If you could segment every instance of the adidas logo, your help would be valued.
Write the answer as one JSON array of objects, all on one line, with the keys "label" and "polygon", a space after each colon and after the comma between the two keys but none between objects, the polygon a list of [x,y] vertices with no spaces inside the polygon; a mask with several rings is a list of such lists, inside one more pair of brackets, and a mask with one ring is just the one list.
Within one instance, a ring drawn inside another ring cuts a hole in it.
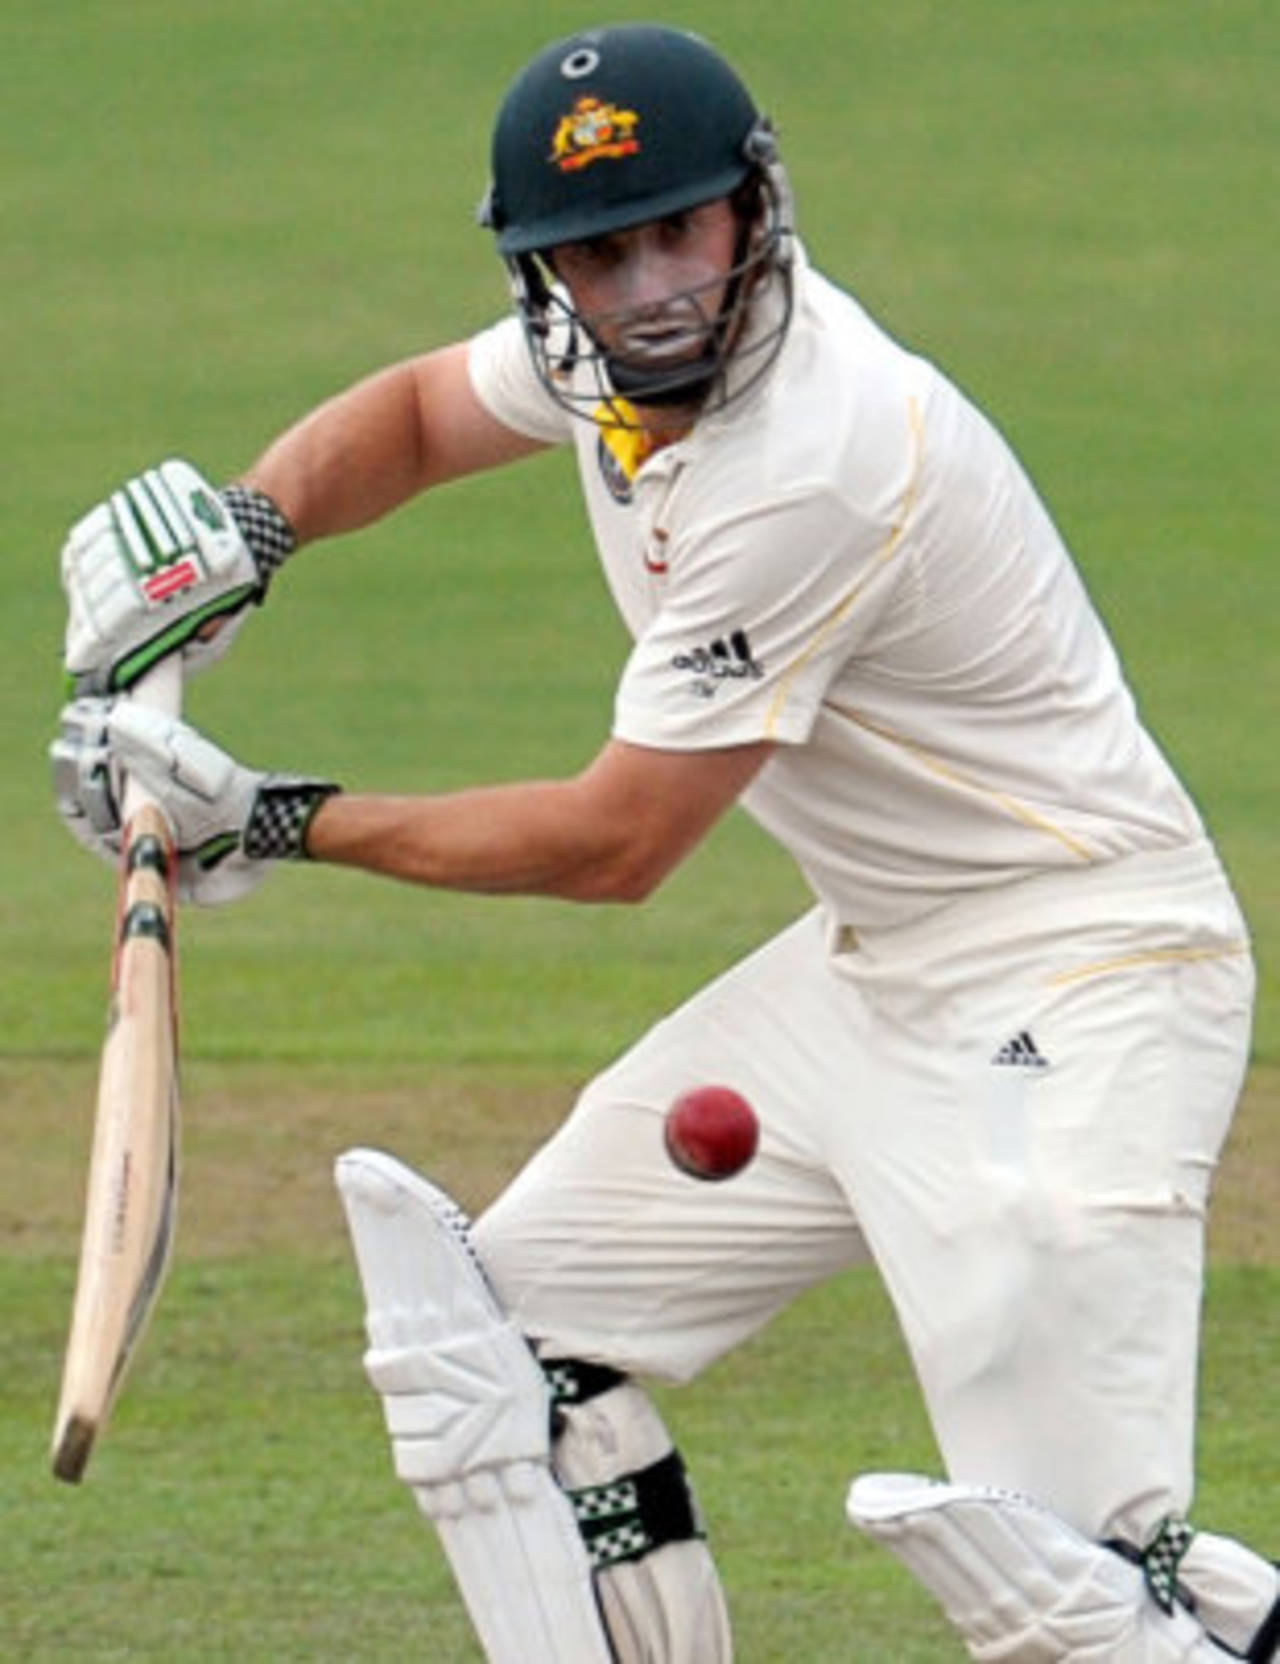
[{"label": "adidas logo", "polygon": [[992,1066],[1009,1066],[1022,1068],[1043,1069],[1049,1067],[1049,1062],[1038,1049],[1029,1031],[1023,1030],[1006,1042],[991,1059]]},{"label": "adidas logo", "polygon": [[732,631],[726,639],[716,638],[706,647],[697,647],[675,655],[671,662],[674,669],[693,673],[693,679],[688,687],[700,698],[713,698],[720,684],[732,680],[758,680],[764,676],[764,666],[755,658],[746,632],[739,628]]}]

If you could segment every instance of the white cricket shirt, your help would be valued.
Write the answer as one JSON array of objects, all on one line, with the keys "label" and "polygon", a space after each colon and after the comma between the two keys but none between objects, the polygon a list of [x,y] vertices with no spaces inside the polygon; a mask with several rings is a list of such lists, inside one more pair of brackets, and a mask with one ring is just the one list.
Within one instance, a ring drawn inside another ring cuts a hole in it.
[{"label": "white cricket shirt", "polygon": [[1113,649],[1062,542],[1017,458],[987,420],[935,367],[896,344],[850,297],[814,271],[797,251],[795,313],[781,354],[762,382],[676,443],[638,462],[630,436],[569,416],[537,381],[518,321],[512,317],[472,340],[470,370],[478,397],[499,420],[532,438],[575,443],[585,499],[608,584],[635,641],[617,691],[614,734],[637,745],[692,751],[772,738],[780,747],[742,798],[743,807],[793,854],[814,891],[840,923],[883,928],[966,892],[1048,868],[1083,865],[1203,837],[1197,811],[1140,721]]}]

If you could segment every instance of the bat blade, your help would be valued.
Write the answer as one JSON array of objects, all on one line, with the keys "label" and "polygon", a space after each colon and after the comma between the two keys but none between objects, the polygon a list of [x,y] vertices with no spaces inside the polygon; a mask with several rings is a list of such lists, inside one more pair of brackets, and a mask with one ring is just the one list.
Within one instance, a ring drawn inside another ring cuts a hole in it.
[{"label": "bat blade", "polygon": [[[175,853],[166,817],[148,800],[133,792],[127,799],[107,1034],[102,1050],[77,1283],[52,1442],[52,1466],[55,1477],[75,1484],[83,1475],[159,1295],[170,1257],[176,1213],[179,1135],[176,969]],[[165,703],[176,707],[176,689]]]}]

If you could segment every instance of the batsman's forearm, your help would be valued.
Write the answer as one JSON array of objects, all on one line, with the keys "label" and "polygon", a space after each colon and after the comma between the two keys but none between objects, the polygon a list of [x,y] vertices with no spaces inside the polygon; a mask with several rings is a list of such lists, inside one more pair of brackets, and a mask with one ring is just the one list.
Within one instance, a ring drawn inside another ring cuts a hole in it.
[{"label": "batsman's forearm", "polygon": [[592,817],[575,781],[533,781],[428,797],[337,795],[322,804],[307,829],[306,853],[310,859],[357,868],[408,882],[473,893],[540,895],[587,902],[642,900],[674,863],[674,858],[654,861],[620,830],[614,834]]},{"label": "batsman's forearm", "polygon": [[761,741],[713,751],[671,752],[633,745],[615,738],[576,776],[557,780],[526,781],[422,797],[338,795],[326,799],[309,823],[305,851],[313,859],[341,864],[436,887],[479,892],[535,894],[580,901],[640,901],[651,893],[708,832],[772,755],[773,742]]}]

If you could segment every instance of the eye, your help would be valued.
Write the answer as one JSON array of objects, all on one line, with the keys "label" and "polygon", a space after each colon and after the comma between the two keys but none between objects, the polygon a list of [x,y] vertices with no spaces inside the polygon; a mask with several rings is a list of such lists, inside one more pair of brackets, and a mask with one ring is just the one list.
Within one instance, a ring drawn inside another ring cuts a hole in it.
[{"label": "eye", "polygon": [[678,247],[698,231],[699,223],[695,210],[680,210],[664,216],[658,223],[657,229],[660,242],[667,247]]},{"label": "eye", "polygon": [[553,252],[556,272],[565,280],[596,275],[615,266],[619,257],[619,247],[615,239],[604,236],[561,245]]}]

